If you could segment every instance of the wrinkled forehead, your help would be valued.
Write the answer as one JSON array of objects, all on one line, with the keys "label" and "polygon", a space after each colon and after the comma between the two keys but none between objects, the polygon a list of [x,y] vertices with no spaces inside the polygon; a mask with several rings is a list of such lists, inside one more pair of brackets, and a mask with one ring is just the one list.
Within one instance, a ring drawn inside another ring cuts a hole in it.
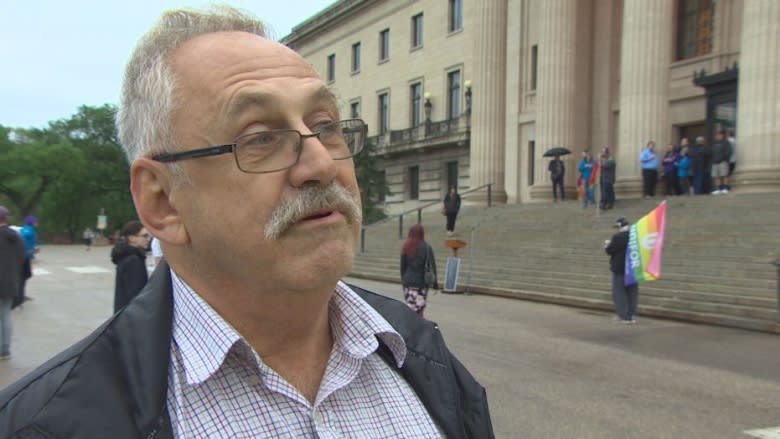
[{"label": "wrinkled forehead", "polygon": [[319,79],[319,76],[309,63],[293,50],[279,43],[257,35],[245,32],[217,32],[197,36],[185,42],[170,54],[169,61],[177,76],[187,80],[195,80],[201,83],[221,80],[240,79],[250,74],[253,79],[259,80],[282,77]]}]

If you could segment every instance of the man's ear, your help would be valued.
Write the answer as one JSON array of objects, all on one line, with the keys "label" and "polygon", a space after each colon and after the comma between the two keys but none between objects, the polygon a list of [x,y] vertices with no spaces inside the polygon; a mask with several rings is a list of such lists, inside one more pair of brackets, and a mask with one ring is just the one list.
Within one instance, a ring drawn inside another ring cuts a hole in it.
[{"label": "man's ear", "polygon": [[130,169],[131,181],[130,188],[134,203],[140,220],[151,234],[162,241],[176,245],[184,245],[189,243],[189,236],[185,226],[178,212],[171,202],[171,194],[175,187],[174,178],[164,164],[142,157],[133,161]]}]

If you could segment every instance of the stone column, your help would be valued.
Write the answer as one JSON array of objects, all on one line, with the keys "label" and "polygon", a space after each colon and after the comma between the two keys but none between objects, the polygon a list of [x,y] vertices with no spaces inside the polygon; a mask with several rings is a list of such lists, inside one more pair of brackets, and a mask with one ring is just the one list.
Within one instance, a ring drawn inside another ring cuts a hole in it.
[{"label": "stone column", "polygon": [[746,186],[759,190],[780,188],[780,53],[778,49],[780,38],[780,3],[776,0],[745,0],[744,4],[738,82],[738,111],[736,135],[737,143],[737,165],[734,177],[736,190]]},{"label": "stone column", "polygon": [[[504,174],[506,108],[505,101],[507,0],[492,0],[480,3],[475,7],[476,13],[474,27],[476,34],[474,49],[474,70],[472,80],[472,105],[471,128],[470,186],[473,188],[493,182],[492,191],[493,202],[506,202]],[[471,200],[486,200],[487,189],[468,197]]]},{"label": "stone column", "polygon": [[649,140],[655,140],[658,152],[670,141],[668,116],[669,106],[669,74],[672,47],[673,23],[673,0],[624,0],[620,76],[620,102],[618,148],[615,155],[617,162],[617,189],[624,194],[636,195],[641,193],[641,169],[639,161],[639,154]]},{"label": "stone column", "polygon": [[[540,9],[538,27],[540,31],[538,47],[537,103],[535,168],[533,198],[552,198],[549,175],[547,171],[548,159],[542,157],[543,153],[550,148],[560,146],[570,149],[574,154],[563,158],[566,168],[566,182],[573,183],[577,176],[576,166],[585,145],[577,145],[575,118],[588,116],[576,114],[575,86],[577,77],[575,49],[577,45],[577,0],[545,0],[537,4]],[[570,192],[567,196],[571,199],[575,194]]]}]

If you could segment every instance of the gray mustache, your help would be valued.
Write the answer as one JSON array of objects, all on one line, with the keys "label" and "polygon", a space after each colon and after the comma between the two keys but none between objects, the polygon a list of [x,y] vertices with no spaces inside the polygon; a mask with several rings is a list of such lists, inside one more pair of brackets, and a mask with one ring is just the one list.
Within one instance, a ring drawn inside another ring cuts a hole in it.
[{"label": "gray mustache", "polygon": [[269,240],[279,239],[289,228],[302,219],[307,217],[317,210],[325,208],[336,209],[344,214],[348,223],[352,225],[355,221],[362,222],[362,212],[353,194],[343,187],[334,183],[326,187],[308,186],[300,190],[299,195],[284,202],[274,209],[269,220],[264,229],[265,238]]}]

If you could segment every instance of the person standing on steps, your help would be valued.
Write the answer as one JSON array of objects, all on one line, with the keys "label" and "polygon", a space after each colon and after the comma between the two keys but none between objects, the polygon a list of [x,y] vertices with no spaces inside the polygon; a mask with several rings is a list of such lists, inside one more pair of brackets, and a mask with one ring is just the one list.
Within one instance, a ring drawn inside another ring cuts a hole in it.
[{"label": "person standing on steps", "polygon": [[625,268],[626,252],[628,247],[630,223],[624,218],[620,218],[616,220],[614,227],[619,231],[613,235],[611,239],[605,242],[605,250],[610,258],[610,270],[612,274],[612,296],[617,318],[621,323],[628,324],[632,324],[636,323],[636,317],[638,301],[638,284],[625,286]]},{"label": "person standing on steps", "polygon": [[655,150],[655,142],[651,140],[647,143],[645,148],[640,152],[640,162],[643,184],[643,198],[655,197],[655,193],[658,179],[658,157]]},{"label": "person standing on steps", "polygon": [[558,201],[558,189],[560,189],[560,196],[561,202],[565,200],[564,184],[563,183],[565,175],[565,167],[563,162],[557,154],[552,161],[548,164],[548,169],[553,188],[554,203]]},{"label": "person standing on steps", "polygon": [[452,236],[454,234],[455,222],[461,206],[461,198],[457,191],[455,185],[451,186],[447,195],[445,196],[442,210],[446,217],[446,231],[448,236]]}]

